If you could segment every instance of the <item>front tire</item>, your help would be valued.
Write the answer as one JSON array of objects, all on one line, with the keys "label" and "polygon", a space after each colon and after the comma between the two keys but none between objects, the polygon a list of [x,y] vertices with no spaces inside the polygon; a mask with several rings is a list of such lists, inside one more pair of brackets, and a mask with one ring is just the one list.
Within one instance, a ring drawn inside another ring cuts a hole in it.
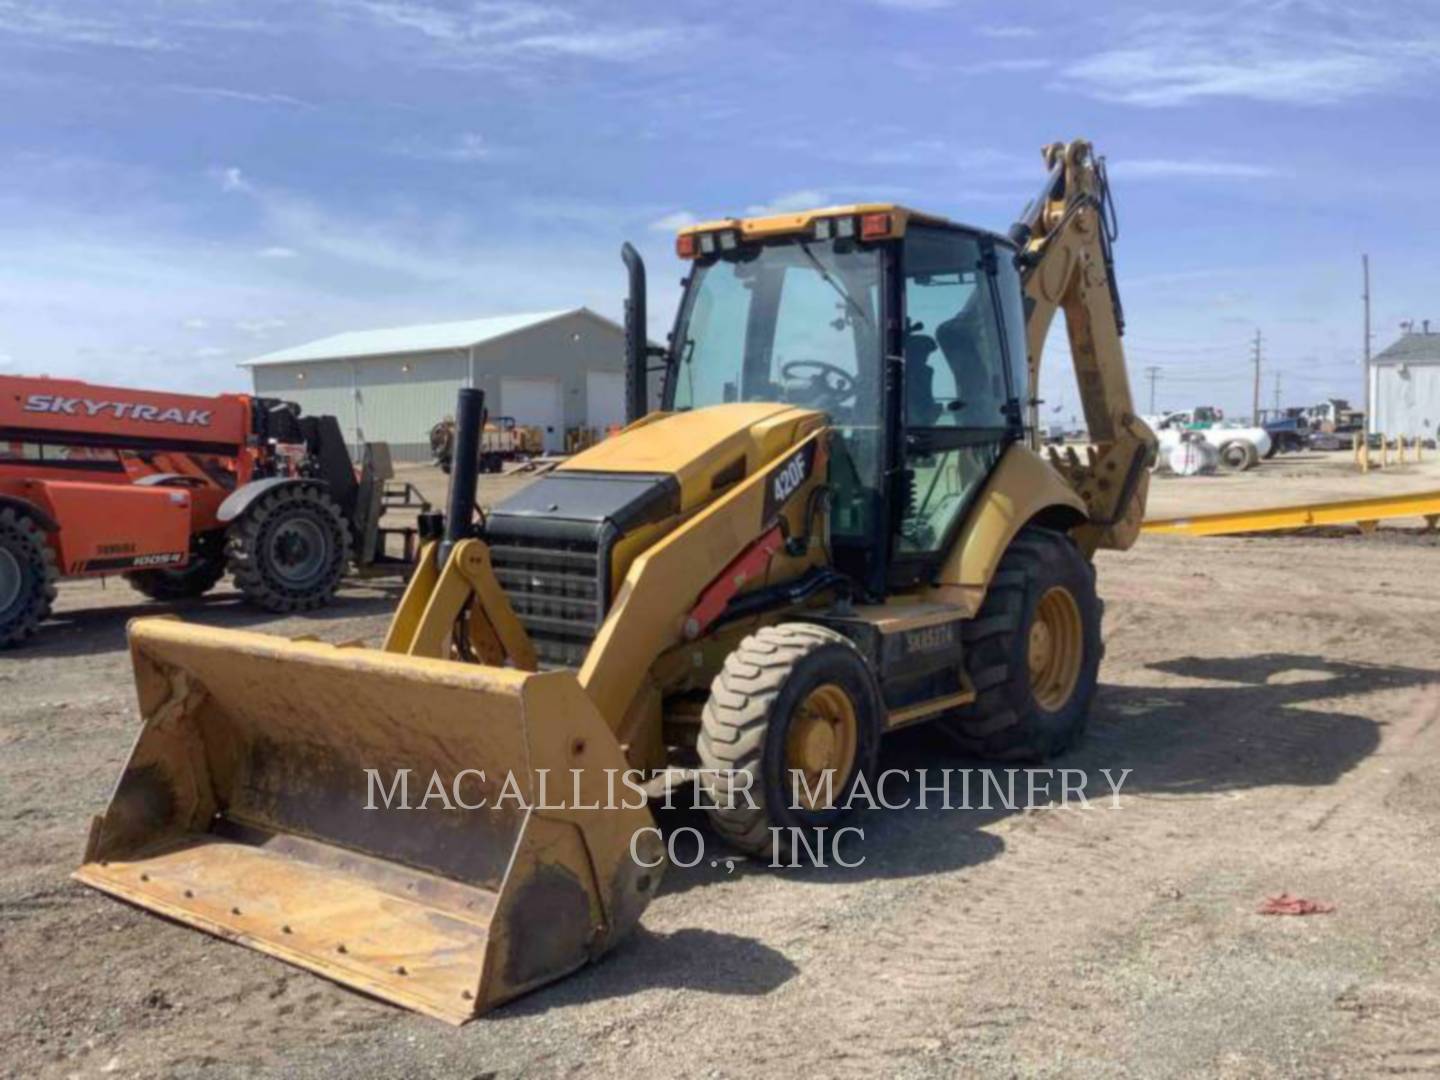
[{"label": "front tire", "polygon": [[1009,761],[1042,760],[1068,750],[1083,734],[1097,683],[1101,655],[1101,604],[1096,594],[1094,569],[1068,537],[1044,529],[1022,529],[1002,558],[978,615],[963,626],[964,668],[978,697],[951,719],[942,721],[967,752],[986,758]]},{"label": "front tire", "polygon": [[260,498],[230,529],[227,564],[237,586],[249,601],[269,612],[288,613],[315,609],[330,603],[347,569],[351,553],[349,529],[338,506],[323,490],[313,487],[285,486]]},{"label": "front tire", "polygon": [[56,583],[58,576],[54,554],[37,522],[30,515],[10,507],[0,510],[0,649],[19,644],[33,635],[40,623],[49,617],[57,591]]},{"label": "front tire", "polygon": [[[789,829],[807,830],[831,824],[844,814],[844,801],[859,775],[873,772],[884,709],[873,674],[854,645],[834,631],[813,624],[787,623],[763,628],[746,637],[728,658],[714,681],[704,710],[697,744],[712,825],[736,849],[758,856],[788,850]],[[804,789],[792,777],[792,769],[805,775]],[[776,845],[771,828],[784,829]]]}]

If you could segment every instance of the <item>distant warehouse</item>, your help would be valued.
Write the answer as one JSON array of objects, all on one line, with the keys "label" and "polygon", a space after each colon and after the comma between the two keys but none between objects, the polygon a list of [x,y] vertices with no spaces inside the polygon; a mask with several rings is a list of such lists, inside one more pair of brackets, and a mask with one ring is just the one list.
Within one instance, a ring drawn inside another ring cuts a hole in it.
[{"label": "distant warehouse", "polygon": [[1389,436],[1420,437],[1428,440],[1440,438],[1440,332],[1433,332],[1427,320],[1419,328],[1406,323],[1404,333],[1396,342],[1371,359],[1373,417],[1369,424],[1369,431]]},{"label": "distant warehouse", "polygon": [[564,451],[567,431],[588,428],[601,432],[624,421],[624,332],[620,325],[583,307],[569,310],[493,317],[466,321],[343,333],[247,361],[256,395],[296,402],[307,415],[334,414],[352,445],[362,440],[388,442],[396,460],[423,460],[429,455],[428,431],[436,422],[453,413],[457,390],[471,385],[485,390],[490,417],[512,416],[519,425],[542,429],[546,451]]}]

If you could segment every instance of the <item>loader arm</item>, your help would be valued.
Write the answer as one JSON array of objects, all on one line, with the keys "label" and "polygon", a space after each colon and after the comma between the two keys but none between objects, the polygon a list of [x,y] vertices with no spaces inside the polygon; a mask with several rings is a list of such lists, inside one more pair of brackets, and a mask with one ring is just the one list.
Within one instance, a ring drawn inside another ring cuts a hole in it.
[{"label": "loader arm", "polygon": [[1062,456],[1051,449],[1051,460],[1086,503],[1090,521],[1076,530],[1076,539],[1088,553],[1100,548],[1129,549],[1138,535],[1148,488],[1148,468],[1157,447],[1154,435],[1135,413],[1122,344],[1123,313],[1115,281],[1110,247],[1115,227],[1102,161],[1095,160],[1090,143],[1078,139],[1068,144],[1054,143],[1044,150],[1049,173],[1045,186],[1013,233],[1022,245],[1022,280],[1026,302],[1029,381],[1031,392],[1029,429],[1038,433],[1038,391],[1044,345],[1057,310],[1063,311],[1091,446],[1084,462],[1072,449]]}]

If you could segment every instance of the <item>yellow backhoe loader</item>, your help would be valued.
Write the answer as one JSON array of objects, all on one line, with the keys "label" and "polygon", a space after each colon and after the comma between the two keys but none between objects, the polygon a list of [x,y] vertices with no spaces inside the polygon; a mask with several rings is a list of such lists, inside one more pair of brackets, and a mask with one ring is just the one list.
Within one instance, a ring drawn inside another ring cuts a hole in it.
[{"label": "yellow backhoe loader", "polygon": [[[1141,524],[1154,438],[1132,410],[1111,252],[1114,221],[1102,164],[1082,141],[1047,147],[1045,186],[1007,237],[892,204],[868,204],[700,224],[680,231],[676,253],[691,265],[668,347],[649,345],[643,263],[627,244],[628,427],[476,517],[475,470],[483,401],[462,391],[448,514],[425,522],[426,548],[381,648],[323,644],[147,617],[129,627],[143,728],[106,811],[94,820],[79,880],[137,905],[263,951],[389,1001],[457,1022],[573,970],[625,937],[657,889],[665,855],[643,795],[700,775],[715,830],[736,849],[762,854],[791,834],[835,821],[854,778],[872,768],[884,733],[925,720],[947,725],[968,748],[999,759],[1035,759],[1065,750],[1084,729],[1102,651],[1092,553],[1131,545]],[[1092,445],[1042,457],[1036,433],[1041,350],[1056,311],[1064,312]],[[663,368],[663,407],[646,414],[649,374]]]}]

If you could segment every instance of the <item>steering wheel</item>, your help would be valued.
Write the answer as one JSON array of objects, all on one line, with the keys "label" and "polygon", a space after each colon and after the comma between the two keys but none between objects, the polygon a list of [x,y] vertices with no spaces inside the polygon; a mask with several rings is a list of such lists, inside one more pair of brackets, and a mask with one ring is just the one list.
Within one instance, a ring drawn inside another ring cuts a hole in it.
[{"label": "steering wheel", "polygon": [[799,371],[813,370],[808,389],[820,398],[812,404],[820,405],[839,406],[854,395],[856,387],[856,379],[843,369],[828,362],[806,359],[801,359],[784,363],[779,372],[785,380],[800,379]]}]

